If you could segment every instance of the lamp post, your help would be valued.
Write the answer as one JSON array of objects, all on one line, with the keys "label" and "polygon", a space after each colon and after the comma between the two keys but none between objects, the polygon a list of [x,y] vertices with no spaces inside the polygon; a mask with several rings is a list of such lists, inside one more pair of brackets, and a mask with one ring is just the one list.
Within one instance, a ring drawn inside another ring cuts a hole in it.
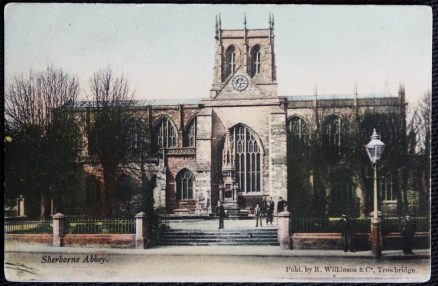
[{"label": "lamp post", "polygon": [[381,255],[381,250],[380,235],[381,219],[378,214],[378,202],[377,179],[377,161],[381,158],[385,145],[382,141],[379,140],[379,136],[374,128],[373,133],[371,137],[371,141],[365,146],[367,153],[373,165],[374,173],[374,208],[372,221],[371,225],[372,247],[372,253],[375,258],[379,258]]}]

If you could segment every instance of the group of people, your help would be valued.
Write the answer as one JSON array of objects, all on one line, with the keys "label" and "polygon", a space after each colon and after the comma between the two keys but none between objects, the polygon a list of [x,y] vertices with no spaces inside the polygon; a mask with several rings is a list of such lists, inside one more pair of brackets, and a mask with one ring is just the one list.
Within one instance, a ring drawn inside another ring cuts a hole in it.
[{"label": "group of people", "polygon": [[[256,204],[254,211],[254,213],[256,220],[256,227],[260,226],[262,226],[262,218],[266,213],[266,225],[273,224],[273,219],[275,207],[275,204],[271,197],[265,201],[264,210],[261,208],[259,204]],[[219,219],[219,225],[218,229],[224,229],[224,220],[227,214],[222,203],[218,201],[218,206],[216,210],[216,213]],[[287,202],[280,196],[277,205],[277,213],[280,213],[286,210]]]},{"label": "group of people", "polygon": [[[412,250],[413,238],[415,234],[416,224],[415,220],[410,215],[406,215],[401,221],[399,228],[400,232],[403,242],[403,251],[405,255],[412,254]],[[347,215],[343,214],[341,220],[339,221],[341,226],[342,237],[344,249],[344,252],[350,251],[354,252],[352,241],[352,224],[350,219]]]},{"label": "group of people", "polygon": [[[402,220],[399,228],[403,243],[403,250],[404,254],[412,254],[412,246],[416,228],[416,222],[410,215],[406,215]],[[339,221],[341,228],[342,239],[345,252],[349,251],[354,252],[352,240],[353,232],[351,219],[344,213]],[[255,207],[254,212],[256,220],[256,227],[262,226],[262,218],[264,213],[266,213],[266,226],[270,223],[273,224],[273,216],[275,208],[275,204],[271,197],[265,201],[264,212],[258,203]],[[222,203],[219,202],[217,210],[217,215],[219,218],[219,229],[224,229],[224,218],[226,217],[226,213]],[[286,210],[287,202],[280,196],[277,206],[277,214]]]},{"label": "group of people", "polygon": [[[270,222],[271,226],[273,223],[273,217],[275,208],[275,204],[272,199],[272,197],[269,197],[269,199],[265,201],[264,212],[258,203],[256,206],[254,210],[254,214],[256,219],[256,227],[258,227],[260,221],[260,226],[262,226],[262,218],[265,213],[266,215],[266,224],[267,226]],[[284,211],[287,205],[287,202],[281,197],[279,197],[279,200],[277,204],[277,213],[280,213]]]}]

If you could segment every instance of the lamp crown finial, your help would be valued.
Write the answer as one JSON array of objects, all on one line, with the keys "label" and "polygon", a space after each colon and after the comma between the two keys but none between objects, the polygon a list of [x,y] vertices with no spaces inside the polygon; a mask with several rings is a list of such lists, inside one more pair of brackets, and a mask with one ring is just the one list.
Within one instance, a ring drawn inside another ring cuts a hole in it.
[{"label": "lamp crown finial", "polygon": [[371,139],[379,139],[379,135],[377,133],[375,128],[373,128],[373,133],[371,137]]}]

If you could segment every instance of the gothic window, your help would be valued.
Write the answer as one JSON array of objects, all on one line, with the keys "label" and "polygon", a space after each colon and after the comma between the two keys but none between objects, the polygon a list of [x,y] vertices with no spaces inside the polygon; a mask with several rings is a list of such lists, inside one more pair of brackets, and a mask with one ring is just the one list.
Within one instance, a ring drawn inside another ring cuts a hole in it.
[{"label": "gothic window", "polygon": [[184,146],[187,147],[195,147],[196,145],[196,130],[197,126],[196,122],[196,118],[191,121],[186,129],[185,133],[184,142]]},{"label": "gothic window", "polygon": [[331,184],[331,215],[341,215],[342,213],[351,211],[353,206],[353,195],[354,185],[347,180],[338,179]]},{"label": "gothic window", "polygon": [[177,181],[177,199],[180,200],[188,200],[193,199],[193,191],[195,179],[194,180],[194,175],[189,170],[185,169],[181,171],[178,173],[176,181]]},{"label": "gothic window", "polygon": [[288,139],[290,147],[294,148],[298,148],[303,145],[305,141],[308,134],[308,131],[306,123],[301,117],[297,116],[292,116],[288,121],[287,127],[288,135]]},{"label": "gothic window", "polygon": [[163,149],[161,148],[166,148],[175,147],[177,144],[177,132],[176,128],[172,122],[166,117],[163,117],[163,118],[158,125],[156,131],[156,144],[158,148]]},{"label": "gothic window", "polygon": [[233,46],[229,46],[231,47],[228,47],[225,53],[225,60],[224,75],[224,79],[226,79],[229,75],[234,73],[235,72],[236,64],[236,56],[235,47]]},{"label": "gothic window", "polygon": [[262,180],[261,175],[262,150],[253,132],[243,125],[238,125],[231,130],[231,137],[235,152],[235,158],[236,178],[239,185],[239,190],[244,193],[259,192],[262,190],[261,184]]},{"label": "gothic window", "polygon": [[130,120],[127,124],[126,129],[127,134],[125,135],[127,148],[128,152],[132,155],[137,154],[140,152],[141,146],[141,141],[142,137],[141,130],[140,126],[134,120]]},{"label": "gothic window", "polygon": [[251,70],[251,74],[250,72],[251,77],[255,76],[256,74],[260,73],[261,69],[261,58],[260,47],[261,46],[257,45],[253,47],[250,54],[251,66],[250,64]]},{"label": "gothic window", "polygon": [[339,157],[341,154],[341,148],[343,143],[342,140],[342,132],[343,134],[342,125],[342,121],[340,117],[336,115],[330,115],[325,121],[323,128],[323,133],[324,145],[326,149],[327,155],[332,156]]},{"label": "gothic window", "polygon": [[397,200],[396,195],[393,186],[392,174],[388,174],[388,175],[384,177],[379,179],[379,188],[382,200],[385,201],[395,201]]}]

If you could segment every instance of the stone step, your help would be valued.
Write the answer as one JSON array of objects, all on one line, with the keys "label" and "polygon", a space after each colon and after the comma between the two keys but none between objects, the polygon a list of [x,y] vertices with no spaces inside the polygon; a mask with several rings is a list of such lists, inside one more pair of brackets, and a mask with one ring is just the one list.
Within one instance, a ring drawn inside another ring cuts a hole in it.
[{"label": "stone step", "polygon": [[271,232],[231,232],[211,231],[206,232],[196,231],[197,232],[189,231],[167,231],[163,233],[170,234],[183,234],[200,235],[198,234],[207,235],[277,235],[277,231]]},{"label": "stone step", "polygon": [[160,244],[166,243],[170,244],[189,243],[224,243],[241,244],[241,245],[250,243],[255,244],[253,243],[260,244],[273,244],[277,245],[278,243],[277,239],[263,240],[246,239],[234,240],[206,239],[199,239],[195,240],[185,239],[171,239],[173,240],[162,239],[161,241],[160,239]]},{"label": "stone step", "polygon": [[162,245],[279,245],[277,237],[277,229],[273,227],[269,228],[231,229],[221,229],[223,230],[207,229],[203,230],[199,229],[169,229],[162,234],[159,244]]},{"label": "stone step", "polygon": [[159,245],[168,246],[180,245],[193,246],[198,246],[219,245],[227,245],[231,246],[248,245],[262,245],[277,246],[280,244],[277,242],[187,242],[175,242],[171,241],[173,242],[160,242]]},{"label": "stone step", "polygon": [[191,235],[169,235],[163,234],[162,237],[171,239],[174,238],[183,238],[188,239],[188,238],[192,239],[203,238],[215,238],[226,239],[251,238],[270,239],[277,239],[277,236],[271,235],[251,235],[253,236],[241,235],[224,236],[218,235],[195,235],[197,236]]},{"label": "stone step", "polygon": [[169,229],[171,230],[166,230],[165,233],[194,233],[192,234],[199,233],[211,233],[218,234],[222,233],[227,234],[234,234],[234,233],[238,234],[259,233],[277,233],[277,229],[273,229],[247,230],[199,230],[179,229]]}]

